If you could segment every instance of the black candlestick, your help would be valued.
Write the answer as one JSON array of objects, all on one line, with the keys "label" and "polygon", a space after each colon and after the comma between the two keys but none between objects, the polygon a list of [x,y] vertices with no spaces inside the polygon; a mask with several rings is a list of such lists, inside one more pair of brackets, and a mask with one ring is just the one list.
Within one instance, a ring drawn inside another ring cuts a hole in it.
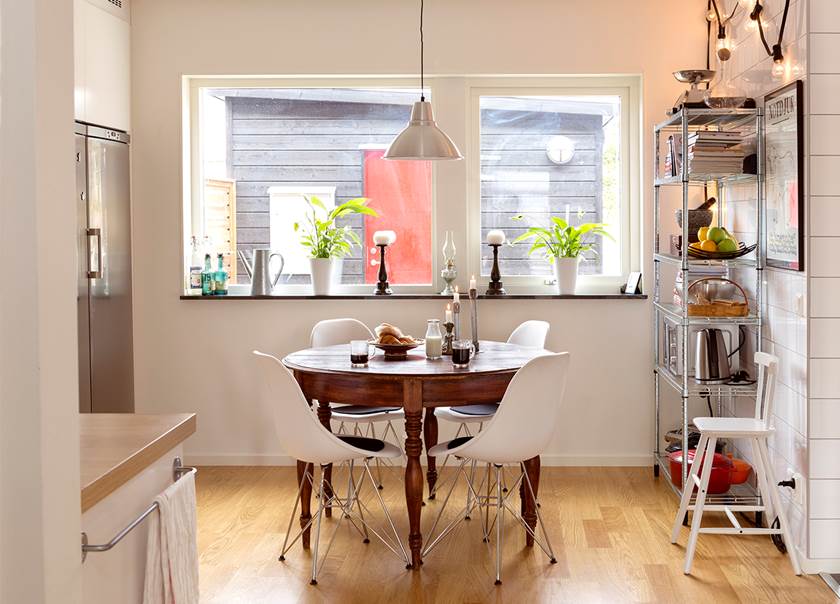
[{"label": "black candlestick", "polygon": [[385,249],[388,244],[376,244],[380,249],[380,265],[378,275],[378,282],[374,294],[377,295],[391,295],[393,290],[389,287],[385,256]]},{"label": "black candlestick", "polygon": [[501,276],[498,264],[498,249],[501,244],[489,244],[493,249],[493,264],[490,277],[492,277],[485,295],[492,296],[499,296],[506,295],[501,278]]}]

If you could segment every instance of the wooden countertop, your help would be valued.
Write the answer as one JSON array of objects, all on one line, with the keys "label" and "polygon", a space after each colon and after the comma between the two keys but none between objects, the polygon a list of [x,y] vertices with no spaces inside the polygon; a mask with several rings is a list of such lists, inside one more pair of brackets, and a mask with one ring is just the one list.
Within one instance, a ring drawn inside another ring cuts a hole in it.
[{"label": "wooden countertop", "polygon": [[82,512],[87,510],[144,470],[163,455],[194,433],[196,429],[196,415],[191,413],[178,414],[80,414],[81,480],[81,502]]}]

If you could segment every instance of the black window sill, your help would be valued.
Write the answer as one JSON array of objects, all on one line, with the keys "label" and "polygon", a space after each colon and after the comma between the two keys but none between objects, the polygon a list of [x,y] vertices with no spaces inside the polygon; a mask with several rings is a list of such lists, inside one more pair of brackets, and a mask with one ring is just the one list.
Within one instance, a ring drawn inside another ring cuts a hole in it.
[{"label": "black window sill", "polygon": [[[295,295],[280,295],[262,296],[240,295],[231,294],[222,296],[181,295],[180,300],[196,300],[213,301],[236,300],[384,300],[391,299],[414,300],[451,300],[452,296],[437,294],[400,294],[384,295],[362,294],[339,294],[324,296],[319,296],[303,294]],[[481,299],[545,300],[557,299],[562,300],[593,300],[597,299],[616,300],[622,299],[631,300],[645,300],[649,297],[644,294],[579,294],[567,295],[545,294],[510,294],[502,296],[489,296],[482,294],[477,297]],[[462,296],[462,300],[468,300],[467,296]]]}]

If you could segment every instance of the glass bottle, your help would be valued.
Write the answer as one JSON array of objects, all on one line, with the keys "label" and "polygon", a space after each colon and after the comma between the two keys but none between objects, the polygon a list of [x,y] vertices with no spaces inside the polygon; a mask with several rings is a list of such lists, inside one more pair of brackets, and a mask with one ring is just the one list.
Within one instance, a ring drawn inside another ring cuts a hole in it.
[{"label": "glass bottle", "polygon": [[201,272],[201,287],[202,295],[213,295],[214,285],[214,273],[211,267],[211,257],[209,253],[206,253],[204,259],[204,268]]},{"label": "glass bottle", "polygon": [[454,232],[450,230],[445,232],[445,241],[442,250],[444,258],[444,267],[451,268],[454,264],[454,259],[456,252],[456,248],[454,242]]},{"label": "glass bottle", "polygon": [[191,237],[191,254],[189,272],[189,283],[188,285],[189,293],[194,294],[200,293],[202,289],[202,282],[201,278],[202,268],[202,256],[198,239],[195,235]]},{"label": "glass bottle", "polygon": [[440,319],[429,319],[427,322],[427,330],[425,336],[425,350],[427,358],[432,359],[439,359],[442,355],[442,346],[443,338],[440,326]]},{"label": "glass bottle", "polygon": [[717,77],[710,84],[709,89],[704,92],[704,102],[709,108],[716,109],[735,109],[744,105],[747,99],[747,94],[735,81],[728,66],[728,61],[720,61]]},{"label": "glass bottle", "polygon": [[227,285],[228,275],[224,268],[224,261],[223,254],[219,253],[217,257],[217,269],[214,275],[214,295],[227,295]]}]

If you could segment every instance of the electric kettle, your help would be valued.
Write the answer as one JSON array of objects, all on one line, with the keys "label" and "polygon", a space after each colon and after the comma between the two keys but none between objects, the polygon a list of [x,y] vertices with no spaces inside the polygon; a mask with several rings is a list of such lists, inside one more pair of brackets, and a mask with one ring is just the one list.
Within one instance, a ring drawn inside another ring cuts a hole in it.
[{"label": "electric kettle", "polygon": [[709,384],[727,383],[731,378],[731,373],[728,354],[724,338],[724,334],[720,329],[708,328],[697,331],[696,337],[695,362],[695,382]]}]

